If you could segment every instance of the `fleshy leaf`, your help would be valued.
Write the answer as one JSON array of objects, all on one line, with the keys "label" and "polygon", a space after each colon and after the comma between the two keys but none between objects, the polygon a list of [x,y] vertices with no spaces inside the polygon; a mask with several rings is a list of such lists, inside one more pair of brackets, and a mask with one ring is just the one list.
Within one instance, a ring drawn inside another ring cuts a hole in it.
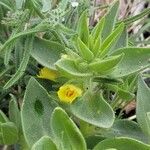
[{"label": "fleshy leaf", "polygon": [[99,53],[100,57],[101,57],[105,56],[109,51],[112,46],[115,45],[121,35],[122,32],[124,28],[124,24],[123,23],[121,24],[107,37],[102,44],[101,48],[100,49],[100,55]]},{"label": "fleshy leaf", "polygon": [[140,76],[138,83],[137,99],[137,103],[136,112],[137,120],[140,125],[142,129],[145,134],[150,136],[150,119],[148,114],[150,111],[150,89],[148,87],[144,82],[142,78]]},{"label": "fleshy leaf", "polygon": [[145,143],[148,143],[148,136],[145,135],[142,131],[139,125],[136,123],[132,121],[127,120],[123,119],[125,120],[116,120],[111,128],[106,131],[102,132],[104,131],[102,131],[100,136],[107,138],[120,137],[124,137],[131,138],[141,141]]},{"label": "fleshy leaf", "polygon": [[65,111],[58,107],[59,108],[56,108],[52,114],[51,121],[51,126],[55,140],[59,149],[64,150],[82,150],[86,150],[86,144],[82,135],[80,131],[75,124],[69,117],[66,113]]},{"label": "fleshy leaf", "polygon": [[9,121],[8,117],[4,114],[6,113],[3,113],[0,109],[0,123],[4,123]]},{"label": "fleshy leaf", "polygon": [[149,65],[150,67],[149,57],[150,59],[150,48],[134,48],[128,47],[130,48],[123,48],[118,50],[111,54],[112,55],[118,55],[124,53],[124,56],[122,60],[118,65],[116,69],[112,72],[111,76],[114,77],[118,78],[119,77],[123,77],[134,73],[139,72],[144,69],[148,67]]},{"label": "fleshy leaf", "polygon": [[103,17],[97,24],[93,29],[91,33],[91,37],[92,35],[94,39],[97,39],[99,36],[99,34],[100,36],[103,29],[105,22],[105,17]]},{"label": "fleshy leaf", "polygon": [[113,69],[121,60],[123,58],[123,54],[119,55],[113,56],[107,58],[103,60],[92,62],[94,63],[89,64],[89,68],[94,71],[100,73],[104,74],[104,73],[108,72],[108,71]]},{"label": "fleshy leaf", "polygon": [[51,136],[50,121],[50,117],[53,110],[56,106],[56,104],[53,100],[48,94],[46,90],[33,78],[31,78],[27,86],[24,98],[22,109],[21,111],[22,125],[25,138],[29,146],[31,146],[38,140],[42,137],[42,136],[47,135]]},{"label": "fleshy leaf", "polygon": [[77,68],[75,61],[70,59],[62,59],[58,60],[55,64],[58,69],[62,74],[63,75],[66,77],[74,77],[72,76],[80,77],[84,77],[92,75],[90,74],[92,73],[84,72],[80,71],[79,68]]},{"label": "fleshy leaf", "polygon": [[91,61],[92,60],[94,56],[92,52],[90,50],[80,39],[80,38],[77,39],[77,43],[78,47],[77,45],[78,49],[78,50],[82,58],[88,61]]},{"label": "fleshy leaf", "polygon": [[14,96],[12,94],[11,97],[11,101],[9,103],[9,117],[10,121],[11,121],[16,124],[17,128],[21,130],[21,120],[20,111],[18,107],[18,105]]},{"label": "fleshy leaf", "polygon": [[40,64],[46,67],[54,70],[56,69],[54,65],[55,62],[59,59],[60,59],[60,56],[63,51],[64,51],[64,47],[60,44],[55,42],[41,39],[36,38],[34,41],[33,49],[32,49],[31,53],[32,57],[36,59]]},{"label": "fleshy leaf", "polygon": [[112,125],[114,121],[114,113],[112,109],[109,104],[105,101],[99,93],[95,93],[93,94],[88,91],[85,95],[78,100],[70,106],[71,112],[77,117],[83,120],[84,121],[99,127],[104,128],[110,128]]},{"label": "fleshy leaf", "polygon": [[0,144],[3,145],[11,145],[17,143],[18,139],[18,132],[17,128],[14,123],[10,122],[8,122],[0,124],[0,128],[1,132],[0,137]]},{"label": "fleshy leaf", "polygon": [[107,36],[111,33],[114,28],[117,18],[119,5],[119,0],[118,0],[113,3],[115,4],[113,4],[108,12],[105,17],[106,18],[105,21],[105,25],[102,32],[102,39],[105,40]]},{"label": "fleshy leaf", "polygon": [[87,11],[84,11],[79,19],[77,29],[77,31],[82,42],[87,45],[89,44],[89,32],[87,20]]},{"label": "fleshy leaf", "polygon": [[115,44],[110,50],[109,53],[115,52],[116,51],[121,48],[129,46],[128,45],[128,35],[127,28],[125,27],[118,40]]},{"label": "fleshy leaf", "polygon": [[111,91],[117,92],[119,97],[123,100],[125,100],[125,102],[131,101],[135,96],[134,94],[129,91],[123,89],[116,85],[112,84],[107,84],[106,87],[107,85],[108,89],[113,90]]},{"label": "fleshy leaf", "polygon": [[113,138],[111,139],[107,139],[103,141],[96,145],[94,149],[92,150],[104,150],[113,148],[119,150],[149,150],[150,148],[150,146],[139,141],[133,139],[127,138]]},{"label": "fleshy leaf", "polygon": [[31,149],[32,150],[57,150],[56,146],[53,142],[50,137],[46,136],[43,136],[42,138],[35,143]]}]

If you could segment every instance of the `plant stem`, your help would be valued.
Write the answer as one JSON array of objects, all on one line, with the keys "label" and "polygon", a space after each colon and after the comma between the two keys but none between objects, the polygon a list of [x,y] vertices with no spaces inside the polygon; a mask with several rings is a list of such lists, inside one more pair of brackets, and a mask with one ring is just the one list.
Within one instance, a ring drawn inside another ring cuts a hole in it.
[{"label": "plant stem", "polygon": [[114,110],[115,107],[117,107],[118,103],[120,100],[121,99],[117,96],[113,102],[112,101],[111,106]]},{"label": "plant stem", "polygon": [[136,118],[136,115],[134,115],[130,117],[129,116],[128,120],[132,120]]},{"label": "plant stem", "polygon": [[2,150],[7,150],[9,148],[7,147],[9,146],[5,145]]}]

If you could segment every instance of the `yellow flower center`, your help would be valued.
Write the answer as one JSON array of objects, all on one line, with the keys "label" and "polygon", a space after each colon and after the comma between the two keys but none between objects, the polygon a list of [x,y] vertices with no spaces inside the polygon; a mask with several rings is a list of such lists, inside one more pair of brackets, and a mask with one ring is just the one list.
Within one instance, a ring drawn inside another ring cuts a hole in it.
[{"label": "yellow flower center", "polygon": [[79,88],[71,84],[67,84],[65,85],[64,85],[60,87],[58,92],[57,93],[60,100],[61,101],[67,103],[72,103],[77,97],[81,96],[82,92],[83,91]]}]

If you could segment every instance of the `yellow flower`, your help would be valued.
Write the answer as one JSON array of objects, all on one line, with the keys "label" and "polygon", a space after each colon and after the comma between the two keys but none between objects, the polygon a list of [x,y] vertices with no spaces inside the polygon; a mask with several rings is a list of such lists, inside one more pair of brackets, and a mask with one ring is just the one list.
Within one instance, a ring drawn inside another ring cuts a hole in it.
[{"label": "yellow flower", "polygon": [[83,91],[79,88],[71,84],[67,84],[65,85],[64,85],[60,87],[58,92],[57,93],[60,100],[61,101],[67,103],[72,103],[77,97],[81,96],[82,92]]},{"label": "yellow flower", "polygon": [[48,79],[54,81],[55,81],[58,76],[58,72],[54,70],[52,70],[48,68],[45,67],[43,68],[39,71],[39,75],[36,76],[39,78]]}]

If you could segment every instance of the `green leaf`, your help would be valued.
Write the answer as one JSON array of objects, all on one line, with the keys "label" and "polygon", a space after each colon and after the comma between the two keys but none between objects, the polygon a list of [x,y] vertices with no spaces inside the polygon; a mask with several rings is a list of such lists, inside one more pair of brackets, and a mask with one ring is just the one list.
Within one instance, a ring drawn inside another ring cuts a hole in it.
[{"label": "green leaf", "polygon": [[87,11],[88,10],[84,11],[79,19],[77,27],[77,31],[81,40],[84,44],[88,46],[89,44],[89,30],[87,20]]},{"label": "green leaf", "polygon": [[128,47],[130,48],[124,48],[120,49],[110,55],[118,55],[124,53],[124,56],[122,60],[118,65],[116,69],[112,72],[111,76],[114,77],[118,78],[119,77],[123,77],[140,71],[148,67],[150,64],[149,60],[150,56],[150,48],[134,48]]},{"label": "green leaf", "polygon": [[80,54],[82,58],[88,61],[91,61],[92,60],[94,56],[92,52],[90,50],[80,39],[79,37],[77,40],[77,44],[78,46],[77,47]]},{"label": "green leaf", "polygon": [[105,149],[108,150],[118,150],[114,148],[107,148],[109,149]]},{"label": "green leaf", "polygon": [[114,113],[112,109],[109,104],[105,101],[99,93],[95,93],[93,94],[88,91],[87,91],[85,95],[71,105],[70,108],[71,112],[77,117],[84,121],[96,126],[103,128],[110,128],[112,125],[114,121]]},{"label": "green leaf", "polygon": [[6,66],[8,66],[11,56],[12,51],[14,46],[12,42],[12,45],[6,48],[8,49],[5,51],[4,64]]},{"label": "green leaf", "polygon": [[59,8],[65,11],[69,2],[71,1],[68,0],[61,0],[58,5]]},{"label": "green leaf", "polygon": [[43,7],[42,8],[42,12],[46,12],[50,10],[51,8],[51,0],[42,0]]},{"label": "green leaf", "polygon": [[118,25],[123,22],[126,24],[124,25],[128,25],[142,18],[144,18],[144,16],[148,15],[150,12],[150,8],[146,8],[148,9],[144,9],[141,13],[134,16],[128,18],[120,21],[116,23],[118,24],[115,25]]},{"label": "green leaf", "polygon": [[22,9],[23,3],[24,5],[25,0],[15,0],[17,10],[18,9]]},{"label": "green leaf", "polygon": [[100,49],[102,42],[101,35],[99,35],[99,36],[96,40],[94,44],[94,42],[90,44],[94,45],[92,47],[92,51],[95,56],[97,56],[98,53]]},{"label": "green leaf", "polygon": [[13,43],[11,42],[13,42],[20,37],[27,35],[35,34],[35,33],[39,32],[43,32],[49,30],[50,27],[52,27],[48,24],[40,24],[34,28],[24,31],[21,32],[16,34],[8,39],[2,46],[0,49],[0,53],[1,53],[5,50],[7,50],[5,49]]},{"label": "green leaf", "polygon": [[95,146],[93,150],[104,150],[114,148],[112,149],[123,150],[150,150],[150,146],[138,141],[133,139],[127,138],[121,137],[123,138],[117,138],[107,139],[101,142]]},{"label": "green leaf", "polygon": [[[23,49],[24,51],[23,46],[25,46],[21,43],[23,43],[23,38],[21,38],[16,41],[14,54],[15,56],[14,55],[15,62],[15,66],[16,70],[17,70],[23,58]],[[9,61],[8,60],[8,62],[9,62]]]},{"label": "green leaf", "polygon": [[43,136],[42,138],[35,143],[31,149],[32,150],[57,150],[56,146],[53,142],[50,137],[46,136]]},{"label": "green leaf", "polygon": [[29,150],[30,149],[27,143],[26,142],[26,141],[23,134],[22,133],[20,134],[19,132],[19,141],[16,143],[20,145],[20,149],[23,150]]},{"label": "green leaf", "polygon": [[1,5],[11,11],[13,10],[13,7],[12,9],[10,5],[7,1],[6,3],[6,0],[1,0],[0,2],[0,6]]},{"label": "green leaf", "polygon": [[[28,9],[27,8],[24,12],[23,10],[23,13],[19,19],[18,23],[16,25],[15,29],[14,29],[9,37],[9,39],[11,39],[18,33],[22,31],[24,26],[25,26],[25,22],[27,22],[29,18],[29,13],[30,13]],[[12,55],[12,51],[14,50],[14,46],[16,48],[16,47],[20,41],[21,40],[16,40],[18,41],[14,41],[10,43],[12,44],[8,45],[9,46],[5,48],[5,55],[4,62],[5,66],[8,66],[10,60]],[[23,41],[21,44],[21,48],[19,47],[18,49],[15,49],[15,53],[17,51],[21,51],[19,50],[24,48],[23,47],[23,43],[22,45]],[[6,42],[7,44],[7,41]]]},{"label": "green leaf", "polygon": [[102,46],[101,46],[99,55],[102,57],[104,57],[109,51],[112,46],[115,45],[121,35],[122,32],[124,28],[124,24],[120,24],[110,35],[106,38],[102,44]]},{"label": "green leaf", "polygon": [[131,101],[135,96],[134,94],[128,91],[123,89],[116,85],[110,84],[105,85],[111,90],[117,93],[119,97],[123,100],[125,100],[125,102]]},{"label": "green leaf", "polygon": [[75,61],[70,59],[63,59],[65,58],[58,60],[55,64],[56,66],[63,76],[68,77],[74,77],[72,76],[79,77],[84,77],[91,76],[91,73],[88,73],[80,71],[79,68],[77,68]]},{"label": "green leaf", "polygon": [[21,125],[22,127],[21,122],[20,110],[19,110],[17,102],[15,97],[13,96],[15,95],[11,95],[11,101],[9,103],[9,116],[10,122],[11,120],[14,124],[15,122],[15,124],[20,131],[21,131]]},{"label": "green leaf", "polygon": [[150,101],[149,103],[150,97],[150,90],[141,77],[140,76],[138,83],[137,99],[137,103],[136,112],[137,120],[142,129],[145,134],[150,136],[150,117],[148,115],[150,111]]},{"label": "green leaf", "polygon": [[17,71],[8,82],[4,85],[4,89],[8,89],[9,88],[13,85],[21,78],[25,71],[28,64],[28,63],[30,56],[30,52],[32,48],[33,41],[33,37],[29,38],[28,37],[25,44],[25,48],[22,61]]},{"label": "green leaf", "polygon": [[78,53],[72,50],[73,49],[66,48],[65,49],[66,53],[70,58],[75,59],[81,59],[81,57],[77,54]]},{"label": "green leaf", "polygon": [[1,132],[0,137],[0,144],[5,145],[3,144],[8,145],[9,145],[17,143],[18,139],[18,132],[17,128],[14,123],[10,122],[8,122],[0,124],[0,128]]},{"label": "green leaf", "polygon": [[60,57],[61,53],[63,53],[65,48],[61,45],[58,43],[46,40],[35,38],[33,45],[33,48],[31,52],[32,57],[37,60],[40,64],[46,67],[54,70],[56,69],[54,65],[54,64]]},{"label": "green leaf", "polygon": [[57,29],[66,35],[71,36],[73,36],[77,34],[76,31],[75,31],[72,29],[62,24],[57,24],[56,27],[56,31]]},{"label": "green leaf", "polygon": [[111,33],[114,28],[117,18],[119,5],[119,0],[118,0],[113,3],[115,4],[113,4],[108,12],[105,17],[105,25],[102,32],[102,40],[105,40],[107,36]]},{"label": "green leaf", "polygon": [[105,139],[105,138],[97,135],[93,135],[91,136],[85,137],[88,149],[90,150],[94,149],[92,148],[96,146],[94,145],[96,145],[101,141]]},{"label": "green leaf", "polygon": [[0,123],[4,123],[9,121],[8,117],[0,110]]},{"label": "green leaf", "polygon": [[97,76],[93,78],[94,83],[95,82],[99,82],[107,84],[109,83],[110,84],[116,83],[115,84],[117,83],[121,84],[119,83],[123,83],[124,82],[120,79],[112,78],[108,76],[109,77],[103,76]]},{"label": "green leaf", "polygon": [[93,36],[93,39],[97,39],[99,36],[100,34],[101,36],[101,33],[105,24],[105,17],[103,17],[97,24],[93,29],[91,33],[91,36]]},{"label": "green leaf", "polygon": [[92,63],[89,64],[89,68],[93,71],[103,74],[104,74],[111,70],[122,60],[123,56],[123,54],[119,55],[113,56],[107,58],[103,60],[96,61]]},{"label": "green leaf", "polygon": [[25,94],[22,108],[21,113],[22,122],[22,126],[25,138],[29,146],[31,146],[38,140],[42,137],[42,136],[47,135],[51,136],[50,121],[50,117],[53,110],[56,106],[56,104],[53,100],[48,94],[46,90],[33,78],[31,78],[26,88],[26,90]]},{"label": "green leaf", "polygon": [[141,141],[145,143],[148,143],[148,136],[144,135],[144,134],[138,124],[132,121],[126,120],[116,120],[113,125],[109,130],[101,131],[100,129],[100,136],[107,138],[120,137],[124,137],[131,138]]},{"label": "green leaf", "polygon": [[[144,134],[138,124],[132,121],[126,120],[116,120],[111,128],[106,130],[102,130],[101,128],[96,130],[96,131],[95,135],[90,136],[86,138],[87,144],[89,149],[91,149],[97,144],[101,141],[107,138],[107,139],[110,138],[118,137],[131,138],[141,141],[145,143],[148,143],[148,137],[144,135]],[[118,149],[121,150],[123,149]]]},{"label": "green leaf", "polygon": [[54,137],[58,147],[62,150],[86,150],[86,144],[82,135],[80,131],[75,124],[69,117],[66,113],[65,111],[58,107],[57,107],[52,114],[51,123],[51,125]]},{"label": "green leaf", "polygon": [[33,9],[31,10],[34,10],[37,15],[42,19],[45,19],[45,17],[43,13],[41,13],[41,10],[40,1],[34,0],[29,0],[31,1],[26,1],[26,4],[28,2],[30,6],[29,7]]},{"label": "green leaf", "polygon": [[124,28],[124,30],[121,34],[116,44],[110,49],[109,53],[115,52],[116,51],[121,48],[129,46],[128,45],[128,33],[126,28]]}]

